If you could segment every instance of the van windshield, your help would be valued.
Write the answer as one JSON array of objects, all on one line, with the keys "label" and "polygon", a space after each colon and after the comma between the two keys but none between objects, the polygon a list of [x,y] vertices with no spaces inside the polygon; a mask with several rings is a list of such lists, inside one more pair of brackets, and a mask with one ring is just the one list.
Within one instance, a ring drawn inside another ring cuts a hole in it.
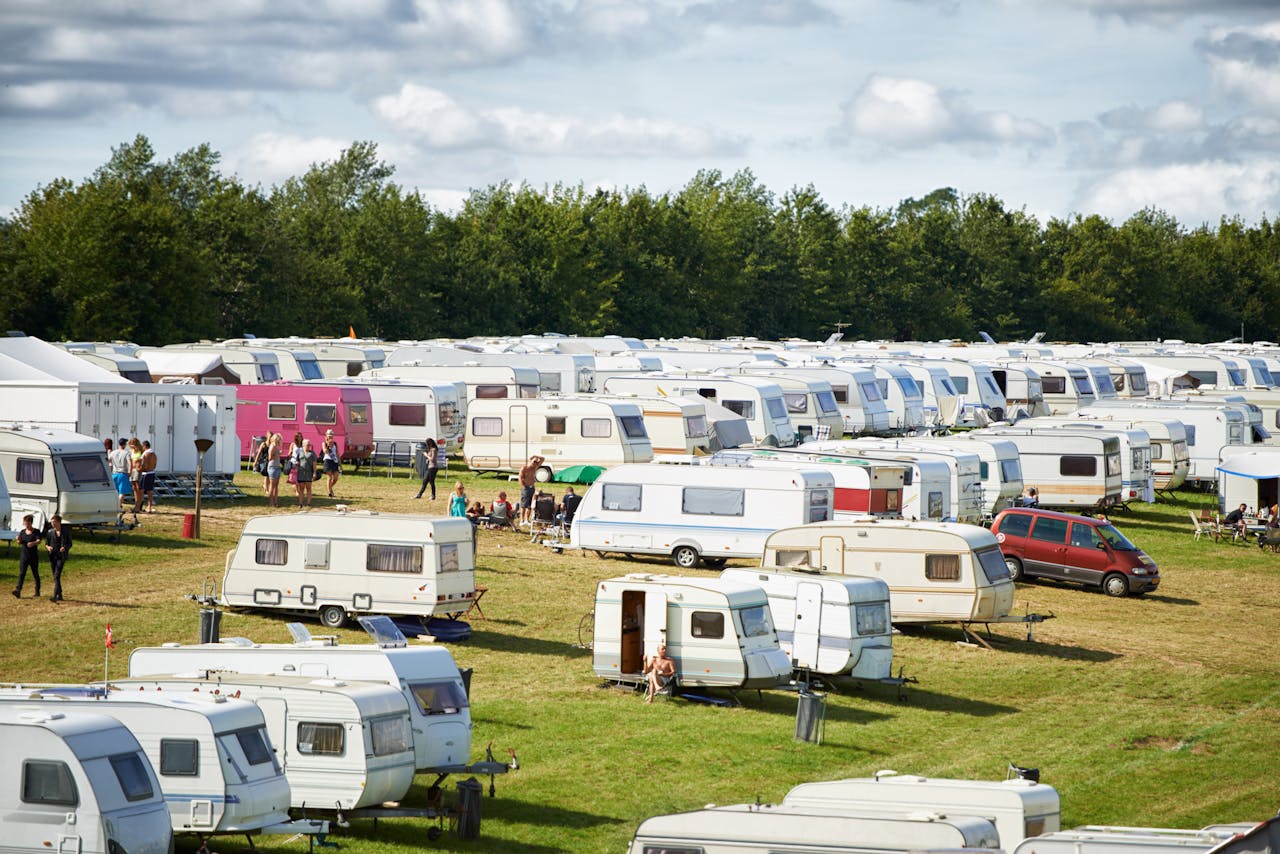
[{"label": "van windshield", "polygon": [[428,716],[457,714],[469,707],[469,701],[464,691],[456,682],[449,680],[442,681],[410,683],[409,687],[417,703],[422,714]]},{"label": "van windshield", "polygon": [[1120,532],[1113,525],[1107,524],[1098,526],[1096,530],[1113,549],[1120,551],[1139,551],[1139,549],[1133,544]]}]

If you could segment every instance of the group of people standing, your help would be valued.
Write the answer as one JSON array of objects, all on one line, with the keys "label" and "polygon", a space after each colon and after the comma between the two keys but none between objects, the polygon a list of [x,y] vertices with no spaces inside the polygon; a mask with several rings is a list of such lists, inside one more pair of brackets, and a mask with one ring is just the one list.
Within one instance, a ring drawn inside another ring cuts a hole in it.
[{"label": "group of people standing", "polygon": [[11,594],[19,599],[29,570],[32,576],[36,597],[41,597],[41,580],[39,572],[40,550],[42,544],[48,553],[54,589],[50,601],[56,603],[63,601],[62,572],[72,544],[70,529],[62,524],[61,515],[54,514],[43,532],[34,528],[34,514],[28,514],[23,517],[23,529],[19,531],[16,538],[20,549],[18,584]]},{"label": "group of people standing", "polygon": [[155,513],[154,491],[158,458],[149,441],[134,437],[127,440],[121,436],[114,447],[110,438],[103,440],[113,481],[119,497],[119,508],[123,514],[131,508],[125,503],[132,499],[131,509],[136,521],[137,514],[141,512]]},{"label": "group of people standing", "polygon": [[253,469],[264,477],[263,486],[270,507],[279,507],[279,483],[282,476],[294,486],[298,508],[311,507],[313,484],[321,473],[326,477],[328,498],[336,497],[334,490],[341,476],[341,452],[332,430],[327,430],[318,453],[314,448],[310,439],[304,438],[301,432],[295,432],[292,442],[287,451],[283,447],[283,436],[279,433],[273,433],[260,443],[251,461]]}]

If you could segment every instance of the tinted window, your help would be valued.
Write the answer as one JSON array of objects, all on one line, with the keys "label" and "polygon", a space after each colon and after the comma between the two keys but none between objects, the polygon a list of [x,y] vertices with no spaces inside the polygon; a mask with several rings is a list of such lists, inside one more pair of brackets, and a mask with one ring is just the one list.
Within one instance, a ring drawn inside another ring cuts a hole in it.
[{"label": "tinted window", "polygon": [[1002,554],[998,548],[987,548],[975,552],[979,565],[989,582],[993,583],[1010,578],[1008,567],[1003,558]]},{"label": "tinted window", "polygon": [[22,801],[28,803],[73,806],[78,803],[78,793],[68,766],[64,762],[41,761],[31,761],[23,762],[22,775]]},{"label": "tinted window", "polygon": [[131,802],[150,799],[154,794],[146,761],[140,753],[125,753],[109,756],[109,762],[119,782],[126,799]]},{"label": "tinted window", "polygon": [[838,409],[834,395],[830,392],[826,391],[818,391],[815,396],[818,408],[820,412],[828,414],[836,413]]},{"label": "tinted window", "polygon": [[1066,390],[1066,381],[1065,377],[1057,376],[1043,376],[1041,380],[1043,394],[1064,394]]},{"label": "tinted window", "polygon": [[273,761],[273,756],[268,744],[265,726],[258,726],[234,732],[236,738],[250,766],[268,763]]},{"label": "tinted window", "polygon": [[904,396],[909,399],[913,399],[923,397],[918,385],[914,379],[909,377],[897,377],[896,380]]},{"label": "tinted window", "polygon": [[336,404],[305,404],[304,419],[305,423],[314,424],[337,424],[337,408]]},{"label": "tinted window", "polygon": [[1067,539],[1068,521],[1061,519],[1040,517],[1036,519],[1031,535],[1031,539],[1054,543],[1066,543]]},{"label": "tinted window", "polygon": [[451,681],[425,683],[411,683],[409,687],[417,703],[422,714],[427,716],[456,714],[470,705],[462,687]]},{"label": "tinted window", "polygon": [[695,611],[691,614],[690,623],[690,632],[692,637],[699,638],[717,639],[724,637],[724,613]]},{"label": "tinted window", "polygon": [[952,376],[951,379],[953,384],[958,392],[962,394],[967,394],[969,390],[969,385],[968,378],[963,376]]},{"label": "tinted window", "polygon": [[770,416],[777,421],[781,421],[787,417],[787,410],[786,405],[782,399],[777,397],[771,397],[765,399],[764,403]]},{"label": "tinted window", "polygon": [[1020,513],[1005,514],[1002,518],[998,527],[999,532],[1007,536],[1026,537],[1030,531],[1031,523],[1031,516]]},{"label": "tinted window", "polygon": [[1107,541],[1114,549],[1121,551],[1138,551],[1137,547],[1112,525],[1107,524],[1100,526],[1096,529],[1103,539]]},{"label": "tinted window", "polygon": [[752,419],[754,416],[754,404],[752,401],[740,400],[726,400],[721,403],[726,408],[746,419]]},{"label": "tinted window", "polygon": [[632,439],[647,438],[647,434],[643,420],[640,416],[620,416],[619,421],[624,435]]},{"label": "tinted window", "polygon": [[406,718],[399,716],[392,716],[370,721],[370,731],[373,755],[380,756],[405,752],[410,749],[408,722]]},{"label": "tinted window", "polygon": [[1077,547],[1093,549],[1097,548],[1101,540],[1093,527],[1086,523],[1073,523],[1071,527],[1070,543],[1073,547]]},{"label": "tinted window", "polygon": [[1097,475],[1097,458],[1089,456],[1063,455],[1060,459],[1060,474],[1064,476],[1092,477]]},{"label": "tinted window", "polygon": [[426,406],[422,404],[405,404],[389,404],[388,409],[388,423],[393,426],[426,426]]},{"label": "tinted window", "polygon": [[772,630],[768,615],[767,605],[741,609],[739,613],[744,635],[749,638],[768,636]]},{"label": "tinted window", "polygon": [[108,481],[108,477],[105,462],[103,456],[74,456],[63,458],[63,468],[72,484],[95,483]]},{"label": "tinted window", "polygon": [[162,739],[160,745],[160,764],[159,773],[164,776],[196,776],[199,771],[198,752],[199,746],[197,740],[179,739]]}]

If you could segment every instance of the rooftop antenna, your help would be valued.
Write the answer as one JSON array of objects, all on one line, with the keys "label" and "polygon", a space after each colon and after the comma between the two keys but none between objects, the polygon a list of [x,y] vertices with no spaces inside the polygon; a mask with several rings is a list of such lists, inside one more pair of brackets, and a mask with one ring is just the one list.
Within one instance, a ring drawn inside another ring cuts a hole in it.
[{"label": "rooftop antenna", "polygon": [[1029,339],[1027,343],[1032,345],[1039,344],[1043,338],[1046,332],[1041,331],[1036,333]]},{"label": "rooftop antenna", "polygon": [[979,335],[984,343],[993,344],[997,343],[987,332],[983,331],[979,331]]}]

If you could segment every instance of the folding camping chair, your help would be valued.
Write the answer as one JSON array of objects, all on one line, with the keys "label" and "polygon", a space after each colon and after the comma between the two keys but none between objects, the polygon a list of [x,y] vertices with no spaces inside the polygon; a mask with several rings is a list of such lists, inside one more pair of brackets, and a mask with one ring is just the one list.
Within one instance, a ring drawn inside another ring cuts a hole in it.
[{"label": "folding camping chair", "polygon": [[563,537],[564,529],[556,519],[556,502],[555,497],[547,493],[539,492],[535,497],[531,518],[531,542],[539,542],[543,536],[549,535],[557,539]]}]

